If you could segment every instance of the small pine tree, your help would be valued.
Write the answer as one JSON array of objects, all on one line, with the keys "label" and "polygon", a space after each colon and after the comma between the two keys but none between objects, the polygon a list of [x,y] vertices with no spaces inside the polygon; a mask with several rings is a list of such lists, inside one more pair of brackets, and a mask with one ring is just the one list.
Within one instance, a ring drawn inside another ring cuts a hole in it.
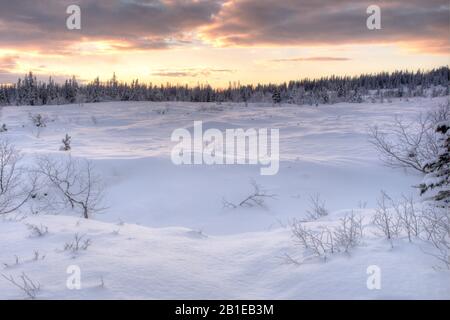
[{"label": "small pine tree", "polygon": [[71,138],[67,133],[64,138],[62,140],[63,146],[60,147],[60,150],[63,151],[67,151],[71,150]]},{"label": "small pine tree", "polygon": [[5,105],[7,105],[8,104],[6,90],[2,87],[0,87],[0,106]]},{"label": "small pine tree", "polygon": [[279,91],[277,90],[278,91],[274,91],[272,95],[272,99],[275,104],[280,104],[281,102],[281,95]]},{"label": "small pine tree", "polygon": [[437,158],[427,163],[424,168],[427,173],[423,183],[419,186],[421,190],[421,195],[434,191],[430,198],[431,199],[437,202],[438,206],[446,207],[450,207],[450,119],[442,122],[437,126],[436,131],[440,136],[439,141],[440,148]]},{"label": "small pine tree", "polygon": [[46,127],[46,119],[40,114],[33,115],[31,114],[29,115],[31,120],[36,127],[42,128]]}]

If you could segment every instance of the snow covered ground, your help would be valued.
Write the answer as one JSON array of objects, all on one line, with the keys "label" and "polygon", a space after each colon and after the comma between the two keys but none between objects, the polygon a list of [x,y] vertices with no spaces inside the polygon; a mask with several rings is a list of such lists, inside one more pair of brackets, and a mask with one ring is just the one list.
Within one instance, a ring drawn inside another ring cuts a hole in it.
[{"label": "snow covered ground", "polygon": [[[4,107],[1,112],[1,120],[9,130],[1,134],[24,153],[25,161],[33,162],[36,154],[60,154],[61,140],[67,132],[73,137],[71,156],[91,159],[106,184],[105,210],[87,221],[66,211],[58,215],[6,216],[0,223],[0,274],[17,277],[23,272],[42,286],[37,298],[59,299],[132,298],[142,299],[189,298],[341,299],[417,298],[432,299],[450,299],[450,272],[437,267],[438,263],[428,253],[433,251],[429,244],[417,241],[410,244],[406,239],[397,239],[393,246],[375,234],[370,222],[381,189],[395,199],[403,194],[418,196],[414,188],[423,178],[417,174],[383,166],[376,151],[368,141],[368,127],[388,125],[396,115],[410,121],[449,98],[395,100],[391,103],[344,104],[309,106],[248,104],[221,104],[124,102],[38,107]],[[194,121],[201,120],[206,128],[276,128],[280,130],[280,170],[276,176],[260,176],[259,166],[239,165],[208,165],[176,166],[171,162],[170,153],[175,143],[170,141],[171,132],[178,128],[192,129]],[[294,218],[304,218],[309,205],[309,196],[320,194],[330,212],[329,216],[307,224],[315,228],[331,225],[350,211],[363,215],[366,227],[363,243],[349,254],[332,255],[327,261],[311,260],[299,266],[286,263],[285,255],[302,257],[302,249],[293,243],[288,223]],[[277,197],[266,201],[266,208],[224,208],[223,201],[239,202],[252,191],[250,180],[255,181]],[[71,265],[80,266],[82,290],[71,290],[66,287],[67,269]],[[381,274],[381,290],[367,289],[367,268],[372,265],[380,266]],[[24,293],[0,277],[0,299],[22,298]],[[76,234],[92,241],[90,247],[74,253],[63,249]],[[38,131],[29,120],[29,113],[43,115],[47,120],[47,126]],[[47,226],[49,232],[41,237],[33,237],[26,224]],[[34,259],[35,251],[39,252],[39,258]]]}]

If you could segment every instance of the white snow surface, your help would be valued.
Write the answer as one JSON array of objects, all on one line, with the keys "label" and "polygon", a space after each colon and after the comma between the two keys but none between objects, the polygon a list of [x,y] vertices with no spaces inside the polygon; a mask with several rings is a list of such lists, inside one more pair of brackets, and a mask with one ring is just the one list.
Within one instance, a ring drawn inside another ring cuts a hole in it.
[{"label": "white snow surface", "polygon": [[[63,210],[57,215],[30,215],[24,212],[25,219],[13,214],[2,218],[0,225],[0,274],[17,277],[23,272],[42,285],[37,298],[51,299],[298,299],[450,299],[450,272],[440,267],[430,254],[434,250],[428,243],[397,239],[393,246],[376,234],[370,220],[382,189],[393,198],[412,194],[419,200],[418,191],[411,187],[420,183],[423,177],[415,173],[384,166],[376,151],[368,141],[368,127],[375,125],[382,127],[391,123],[395,116],[410,121],[446,101],[449,97],[395,100],[391,103],[373,103],[309,106],[258,104],[225,104],[126,102],[103,103],[79,105],[3,107],[0,122],[7,124],[8,132],[0,133],[24,153],[24,160],[32,163],[37,154],[61,155],[61,140],[67,132],[72,136],[72,156],[92,160],[106,184],[105,210],[88,221]],[[172,130],[179,128],[190,128],[201,119],[205,128],[270,128],[280,129],[280,170],[276,176],[261,176],[258,165],[175,166],[170,160],[170,152],[175,143],[170,141]],[[313,228],[334,224],[340,218],[352,211],[363,216],[366,226],[363,244],[347,254],[335,254],[326,261],[312,260],[299,266],[285,263],[285,254],[301,258],[303,250],[294,244],[288,224],[291,219],[305,217],[310,197],[318,192],[325,201],[329,216],[308,224]],[[224,209],[222,201],[239,202],[251,192],[251,179],[278,196],[266,200],[266,208]],[[71,241],[76,233],[93,241],[89,249],[73,254],[63,250],[64,244]],[[81,268],[82,290],[68,290],[66,267],[75,264]],[[366,268],[372,265],[380,266],[381,273],[381,290],[368,290]],[[24,293],[0,277],[0,299],[21,299]],[[29,113],[43,115],[47,120],[47,127],[38,132],[29,119]],[[45,225],[50,232],[42,237],[31,237],[26,224]],[[35,250],[46,258],[33,261]]]}]

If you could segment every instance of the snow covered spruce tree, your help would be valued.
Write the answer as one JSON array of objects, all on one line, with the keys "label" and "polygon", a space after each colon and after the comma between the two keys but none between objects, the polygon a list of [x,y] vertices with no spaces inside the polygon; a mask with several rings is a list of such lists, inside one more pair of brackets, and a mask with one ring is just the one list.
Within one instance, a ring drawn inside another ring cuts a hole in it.
[{"label": "snow covered spruce tree", "polygon": [[281,98],[281,94],[280,91],[276,90],[277,91],[274,91],[272,95],[272,99],[274,104],[280,104],[282,100]]},{"label": "snow covered spruce tree", "polygon": [[[49,105],[71,103],[84,103],[106,101],[179,101],[202,102],[267,102],[271,101],[277,104],[282,102],[314,105],[341,102],[362,102],[369,94],[373,101],[406,96],[426,96],[431,89],[433,97],[448,95],[450,69],[446,66],[425,72],[421,71],[414,72],[398,71],[390,73],[366,74],[350,77],[333,76],[316,79],[304,79],[276,84],[263,84],[251,85],[231,84],[226,88],[213,88],[208,85],[199,84],[195,86],[177,85],[156,85],[140,83],[138,79],[134,80],[130,83],[119,82],[115,74],[108,80],[103,82],[97,77],[94,81],[84,84],[78,84],[77,80],[73,77],[62,83],[57,83],[50,77],[47,82],[38,79],[31,72],[27,74],[15,84],[0,84],[0,105]],[[371,90],[377,92],[372,95]]]},{"label": "snow covered spruce tree", "polygon": [[423,183],[420,185],[421,195],[426,194],[430,194],[430,199],[436,201],[439,206],[447,208],[450,208],[450,119],[437,124],[436,131],[439,135],[439,151],[437,157],[425,164],[424,171],[427,173]]}]

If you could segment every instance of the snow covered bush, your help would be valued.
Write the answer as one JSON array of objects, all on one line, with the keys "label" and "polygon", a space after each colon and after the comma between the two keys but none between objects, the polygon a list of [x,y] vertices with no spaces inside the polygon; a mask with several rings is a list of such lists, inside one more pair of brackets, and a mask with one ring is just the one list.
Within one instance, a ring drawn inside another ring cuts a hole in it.
[{"label": "snow covered bush", "polygon": [[434,255],[450,269],[450,171],[450,118],[443,117],[441,113],[435,120],[441,120],[436,126],[436,132],[438,135],[438,152],[435,158],[431,159],[424,167],[426,174],[423,182],[420,186],[421,195],[427,195],[426,200],[431,200],[428,204],[428,209],[423,211],[422,220],[422,227],[425,234],[426,240],[430,241],[438,249],[439,253]]},{"label": "snow covered bush", "polygon": [[393,124],[388,128],[381,130],[377,126],[370,128],[370,137],[369,142],[371,142],[379,152],[386,165],[395,168],[411,168],[422,173],[428,173],[424,166],[439,155],[439,138],[435,133],[435,129],[437,124],[450,119],[450,102],[448,102],[437,110],[430,112],[425,116],[422,116],[412,123],[406,123],[396,117]]},{"label": "snow covered bush", "polygon": [[437,206],[432,203],[425,204],[417,208],[412,197],[407,197],[403,196],[400,200],[394,200],[383,192],[378,202],[378,206],[371,222],[392,245],[395,238],[401,239],[406,237],[410,243],[414,239],[431,243],[438,251],[426,252],[433,256],[450,268],[450,211],[446,208]]},{"label": "snow covered bush", "polygon": [[49,201],[54,203],[58,201],[67,207],[79,212],[86,219],[90,218],[91,214],[102,210],[100,205],[103,195],[103,185],[99,177],[93,173],[93,168],[91,162],[87,161],[76,160],[71,157],[64,159],[52,159],[49,157],[42,157],[38,159],[38,167],[37,172],[43,176],[46,182],[50,194],[56,195],[53,197],[49,197]]},{"label": "snow covered bush", "polygon": [[[331,227],[319,227],[314,229],[305,227],[305,222],[300,220],[294,219],[291,225],[291,230],[294,241],[295,244],[299,246],[304,250],[303,261],[316,257],[322,258],[325,262],[329,256],[338,253],[349,253],[351,249],[357,246],[361,243],[363,236],[363,229],[362,218],[352,213],[340,219],[337,226]],[[290,257],[288,258],[292,261],[297,261]]]},{"label": "snow covered bush", "polygon": [[424,165],[424,171],[427,173],[423,183],[420,185],[421,195],[427,194],[429,195],[428,199],[432,200],[439,206],[446,208],[450,208],[450,120],[440,122],[436,127],[436,131],[439,135],[438,141],[439,145],[437,156],[432,159]]}]

